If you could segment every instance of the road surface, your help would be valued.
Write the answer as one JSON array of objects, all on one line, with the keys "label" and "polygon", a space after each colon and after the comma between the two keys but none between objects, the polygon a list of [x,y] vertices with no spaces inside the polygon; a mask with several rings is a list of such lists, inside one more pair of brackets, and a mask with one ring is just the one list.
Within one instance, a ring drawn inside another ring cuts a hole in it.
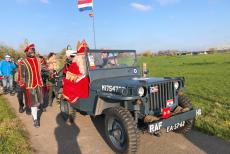
[{"label": "road surface", "polygon": [[[92,119],[88,116],[83,116],[78,113],[75,122],[75,124],[71,125],[66,124],[62,119],[59,113],[59,107],[55,102],[52,107],[48,107],[46,112],[42,112],[40,120],[41,126],[40,128],[34,128],[32,125],[32,117],[27,115],[24,113],[18,113],[18,102],[15,96],[4,96],[9,100],[10,104],[15,111],[17,115],[23,123],[26,129],[30,135],[30,140],[31,146],[35,151],[35,153],[42,154],[56,154],[54,153],[63,154],[112,154],[114,153],[108,145],[104,139],[103,126],[103,118]],[[188,136],[184,136],[179,134],[173,133],[165,133],[160,137],[158,137],[146,134],[141,134],[141,140],[138,154],[139,153],[142,154],[174,154],[182,154],[186,153],[197,154],[209,153],[218,154],[230,154],[230,142],[222,140],[216,137],[206,135],[202,133],[196,131],[192,131]]]}]

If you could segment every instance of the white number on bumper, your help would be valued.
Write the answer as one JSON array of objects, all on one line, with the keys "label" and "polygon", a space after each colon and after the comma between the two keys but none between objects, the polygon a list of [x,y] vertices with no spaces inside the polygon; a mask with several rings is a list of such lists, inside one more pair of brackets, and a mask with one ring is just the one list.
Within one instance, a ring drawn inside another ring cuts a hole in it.
[{"label": "white number on bumper", "polygon": [[177,129],[181,127],[184,127],[185,123],[185,121],[184,121],[177,123],[171,126],[169,126],[166,128],[166,132],[169,132]]}]

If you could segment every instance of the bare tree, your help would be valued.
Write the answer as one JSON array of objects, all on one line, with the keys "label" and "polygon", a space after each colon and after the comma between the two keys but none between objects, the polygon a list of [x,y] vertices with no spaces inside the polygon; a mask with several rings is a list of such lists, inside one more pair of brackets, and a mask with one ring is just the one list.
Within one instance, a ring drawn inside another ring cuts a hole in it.
[{"label": "bare tree", "polygon": [[29,45],[29,41],[26,37],[26,39],[24,39],[23,43],[19,45],[19,47],[17,51],[17,52],[21,53],[19,52],[24,52],[26,46]]}]

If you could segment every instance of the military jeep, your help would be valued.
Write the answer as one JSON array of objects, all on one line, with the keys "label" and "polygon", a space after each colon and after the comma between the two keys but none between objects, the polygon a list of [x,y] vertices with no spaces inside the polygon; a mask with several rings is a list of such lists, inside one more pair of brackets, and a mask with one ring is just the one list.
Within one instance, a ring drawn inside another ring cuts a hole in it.
[{"label": "military jeep", "polygon": [[138,65],[136,51],[134,50],[92,50],[88,49],[85,53],[85,62],[87,75],[89,76],[90,82],[89,86],[90,90],[88,99],[79,99],[76,103],[71,104],[62,99],[60,105],[61,113],[65,120],[73,121],[75,117],[75,112],[77,111],[86,113],[87,115],[96,116],[104,115],[105,131],[107,141],[113,150],[118,153],[133,153],[137,152],[139,141],[139,131],[145,131],[151,134],[159,135],[163,131],[169,132],[172,131],[176,131],[182,133],[186,133],[190,131],[193,125],[195,117],[201,114],[201,109],[194,109],[188,98],[183,95],[183,89],[185,85],[185,81],[183,77],[178,77],[174,78],[166,77],[159,78],[155,77],[143,77],[142,71]]}]

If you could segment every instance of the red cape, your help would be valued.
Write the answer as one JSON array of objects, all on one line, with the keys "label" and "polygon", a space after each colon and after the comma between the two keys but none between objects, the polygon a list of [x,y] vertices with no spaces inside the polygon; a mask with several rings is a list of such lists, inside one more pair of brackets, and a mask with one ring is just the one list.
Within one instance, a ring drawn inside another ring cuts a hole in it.
[{"label": "red cape", "polygon": [[67,101],[71,103],[75,103],[79,98],[87,98],[89,94],[89,81],[88,76],[86,76],[80,73],[78,65],[76,63],[72,63],[69,67],[68,72],[69,72],[77,76],[77,79],[72,81],[68,79],[64,78],[63,81],[63,96]]}]

